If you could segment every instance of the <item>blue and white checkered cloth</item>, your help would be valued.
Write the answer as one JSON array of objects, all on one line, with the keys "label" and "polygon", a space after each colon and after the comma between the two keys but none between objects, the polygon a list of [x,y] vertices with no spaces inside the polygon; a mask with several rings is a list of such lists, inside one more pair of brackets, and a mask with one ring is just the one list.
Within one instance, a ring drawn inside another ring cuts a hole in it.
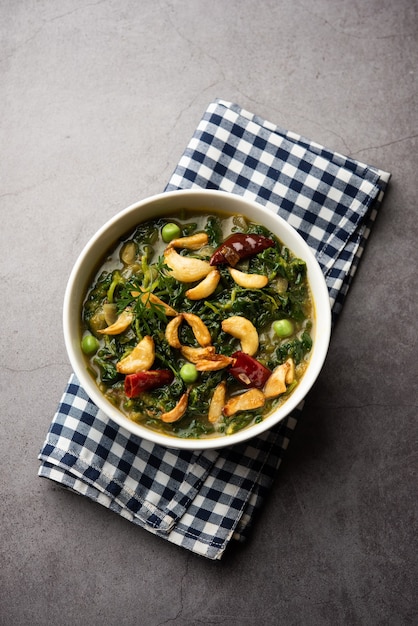
[{"label": "blue and white checkered cloth", "polygon": [[[231,539],[243,540],[248,535],[252,520],[274,480],[293,431],[302,411],[302,406],[275,428],[246,443],[213,451],[180,451],[163,448],[132,435],[114,423],[92,403],[73,374],[60,402],[39,456],[41,463],[39,474],[92,499],[134,523],[178,545],[211,559],[220,559]],[[390,174],[331,151],[292,132],[286,131],[228,102],[216,100],[207,108],[166,189],[205,188],[218,189],[242,195],[258,202],[277,212],[296,228],[316,253],[328,284],[334,323],[341,309],[390,178]]]}]

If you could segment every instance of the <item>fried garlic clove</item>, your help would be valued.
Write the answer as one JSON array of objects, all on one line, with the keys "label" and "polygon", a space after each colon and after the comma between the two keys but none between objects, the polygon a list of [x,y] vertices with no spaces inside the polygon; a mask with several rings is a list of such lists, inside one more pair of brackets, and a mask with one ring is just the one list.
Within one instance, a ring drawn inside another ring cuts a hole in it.
[{"label": "fried garlic clove", "polygon": [[183,313],[183,318],[191,327],[195,337],[200,346],[205,347],[211,344],[212,341],[211,336],[207,327],[200,317],[194,314],[188,313]]},{"label": "fried garlic clove", "polygon": [[145,336],[135,347],[130,354],[121,360],[115,365],[118,372],[126,375],[135,373],[141,371],[148,371],[152,366],[155,359],[155,346],[153,338],[150,336]]},{"label": "fried garlic clove", "polygon": [[182,356],[190,362],[195,364],[204,359],[210,358],[215,352],[215,346],[199,347],[200,348],[186,346],[182,345],[180,349]]},{"label": "fried garlic clove", "polygon": [[175,407],[171,410],[162,414],[160,419],[165,423],[173,423],[179,420],[183,416],[187,409],[188,405],[188,392],[185,392],[181,397],[179,401]]},{"label": "fried garlic clove", "polygon": [[164,255],[166,264],[170,270],[170,274],[177,280],[181,282],[193,282],[201,280],[213,269],[208,262],[203,260],[178,254],[176,250],[172,247],[165,249]]},{"label": "fried garlic clove", "polygon": [[165,336],[167,341],[171,347],[179,349],[182,345],[179,339],[178,334],[179,328],[183,320],[183,314],[180,314],[175,317],[167,324],[165,332]]},{"label": "fried garlic clove", "polygon": [[259,345],[259,339],[257,330],[250,320],[242,316],[232,316],[222,321],[222,329],[227,333],[238,339],[241,344],[241,351],[252,356],[257,353]]},{"label": "fried garlic clove", "polygon": [[203,232],[201,233],[197,233],[193,235],[174,239],[169,243],[167,247],[181,248],[193,250],[197,250],[201,248],[208,243],[208,235]]},{"label": "fried garlic clove", "polygon": [[224,355],[215,353],[207,358],[201,359],[195,363],[196,369],[201,372],[216,371],[223,369],[229,366],[234,362],[234,358]]},{"label": "fried garlic clove", "polygon": [[245,411],[254,410],[263,406],[265,402],[265,397],[263,391],[253,388],[239,395],[231,397],[223,408],[223,414],[227,417],[229,417],[240,411]]},{"label": "fried garlic clove", "polygon": [[268,277],[264,275],[260,274],[255,274],[247,273],[243,272],[231,267],[227,267],[235,283],[242,287],[249,289],[259,289],[265,287],[268,283]]},{"label": "fried garlic clove", "polygon": [[112,335],[116,335],[121,333],[127,329],[131,323],[133,319],[133,313],[129,310],[125,310],[120,314],[115,322],[106,328],[96,331],[102,334]]},{"label": "fried garlic clove", "polygon": [[192,300],[197,300],[201,299],[206,298],[213,293],[218,285],[220,279],[220,275],[219,271],[215,269],[210,271],[205,278],[194,287],[190,289],[185,292],[186,297]]},{"label": "fried garlic clove", "polygon": [[290,385],[294,381],[295,375],[295,364],[292,358],[290,358],[286,360],[285,364],[288,364],[288,370],[287,370],[285,379],[286,385]]},{"label": "fried garlic clove", "polygon": [[169,305],[164,302],[157,296],[151,292],[143,291],[141,295],[137,292],[145,306],[149,307],[154,304],[161,306],[164,310],[165,314],[169,317],[173,317],[178,315],[177,311]]},{"label": "fried garlic clove", "polygon": [[278,396],[282,394],[286,391],[286,378],[287,374],[290,369],[290,365],[289,360],[274,369],[271,375],[267,381],[264,387],[264,394],[267,399],[273,398]]},{"label": "fried garlic clove", "polygon": [[226,383],[222,380],[216,387],[213,393],[212,397],[210,401],[208,415],[208,421],[212,424],[216,422],[222,415],[223,408],[225,404],[226,392]]}]

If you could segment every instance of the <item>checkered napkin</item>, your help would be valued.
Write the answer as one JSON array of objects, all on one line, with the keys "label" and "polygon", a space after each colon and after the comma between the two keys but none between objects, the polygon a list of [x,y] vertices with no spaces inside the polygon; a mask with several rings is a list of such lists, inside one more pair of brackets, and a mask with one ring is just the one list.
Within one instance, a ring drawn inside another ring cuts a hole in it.
[{"label": "checkered napkin", "polygon": [[[39,474],[92,499],[134,523],[178,545],[211,559],[220,559],[231,539],[245,540],[255,514],[276,477],[280,463],[303,407],[273,429],[243,444],[209,451],[181,451],[163,448],[134,436],[114,423],[92,403],[73,374],[67,386],[39,456],[41,463]],[[228,102],[216,99],[207,109],[177,167],[166,189],[211,188],[235,193],[257,201],[283,217],[298,230],[314,251],[325,275],[329,291],[334,321],[341,309],[390,177],[388,173],[333,152],[294,133],[286,131]]]}]

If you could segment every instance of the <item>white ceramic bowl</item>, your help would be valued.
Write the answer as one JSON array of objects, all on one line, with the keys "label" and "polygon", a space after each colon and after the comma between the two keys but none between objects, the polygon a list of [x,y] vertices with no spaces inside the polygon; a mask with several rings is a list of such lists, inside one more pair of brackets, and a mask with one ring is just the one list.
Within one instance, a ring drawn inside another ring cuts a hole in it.
[{"label": "white ceramic bowl", "polygon": [[[218,448],[239,443],[256,436],[283,420],[304,398],[319,375],[327,353],[330,338],[331,322],[329,295],[323,275],[313,253],[299,234],[280,217],[257,203],[246,200],[237,195],[213,190],[182,190],[164,193],[137,202],[114,216],[93,236],[79,256],[71,273],[65,293],[63,312],[63,323],[65,343],[71,365],[82,386],[93,401],[104,413],[119,425],[137,436],[167,447],[181,449],[199,449]],[[264,225],[271,231],[298,257],[302,258],[307,264],[309,282],[314,302],[316,322],[313,331],[313,348],[310,354],[309,365],[301,381],[285,403],[261,422],[248,427],[232,435],[206,439],[182,439],[155,432],[128,419],[102,395],[86,368],[86,362],[80,347],[81,336],[80,325],[82,305],[89,282],[106,252],[116,244],[119,238],[135,228],[140,222],[170,213],[179,208],[219,210],[232,214],[243,214],[251,220]]]}]

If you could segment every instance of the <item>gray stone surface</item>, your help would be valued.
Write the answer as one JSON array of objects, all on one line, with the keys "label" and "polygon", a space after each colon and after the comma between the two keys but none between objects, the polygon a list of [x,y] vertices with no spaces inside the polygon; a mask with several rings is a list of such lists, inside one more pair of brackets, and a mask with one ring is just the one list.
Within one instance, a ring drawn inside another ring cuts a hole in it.
[{"label": "gray stone surface", "polygon": [[[418,6],[415,0],[318,0],[238,1],[137,0],[84,2],[80,0],[0,0],[1,291],[2,295],[1,370],[0,623],[6,625],[216,625],[230,626],[366,624],[400,625],[417,623],[417,358],[417,268]],[[61,331],[61,310],[66,279],[81,248],[103,222],[130,203],[163,189],[208,103],[217,96],[233,101],[269,120],[392,173],[390,189],[335,332],[326,366],[309,400],[305,417],[298,427],[282,469],[246,545],[231,548],[220,563],[212,563],[166,543],[98,506],[38,478],[37,454],[70,373]]]}]

